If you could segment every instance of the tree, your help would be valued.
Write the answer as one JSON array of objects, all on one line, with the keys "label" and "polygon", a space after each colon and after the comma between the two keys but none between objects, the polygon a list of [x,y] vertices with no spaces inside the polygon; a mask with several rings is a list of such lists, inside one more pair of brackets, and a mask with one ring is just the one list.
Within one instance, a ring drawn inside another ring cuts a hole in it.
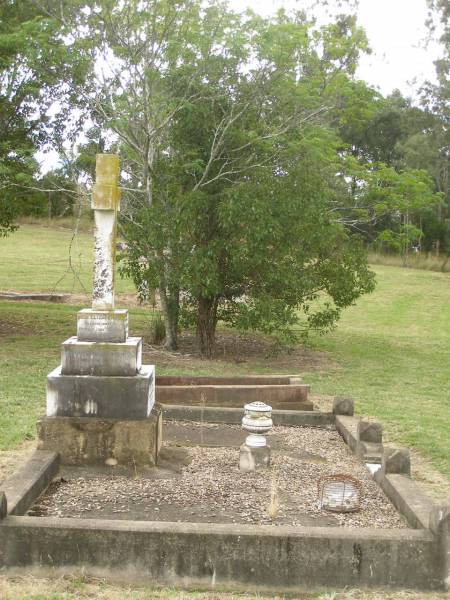
[{"label": "tree", "polygon": [[418,170],[408,169],[404,171],[398,171],[391,167],[378,165],[367,178],[365,183],[360,192],[366,205],[370,207],[376,219],[382,222],[381,217],[387,214],[391,215],[391,223],[389,228],[385,228],[380,231],[377,239],[398,251],[406,265],[408,255],[413,245],[421,243],[423,232],[421,226],[421,218],[427,210],[439,204],[443,194],[435,193],[432,179],[425,170]]},{"label": "tree", "polygon": [[443,251],[444,257],[443,270],[450,256],[450,201],[449,178],[450,142],[450,82],[449,78],[450,68],[450,5],[444,0],[427,0],[430,10],[428,24],[430,36],[435,35],[437,22],[441,23],[439,39],[442,45],[443,51],[442,57],[435,62],[437,84],[427,83],[423,90],[423,102],[426,107],[435,117],[436,122],[433,130],[433,134],[436,141],[437,157],[434,173],[437,187],[444,195],[444,199],[437,211],[438,233],[437,251]]},{"label": "tree", "polygon": [[[313,175],[336,167],[337,146],[319,117],[335,109],[337,79],[343,85],[356,66],[357,55],[365,40],[351,18],[341,18],[338,23],[322,30],[320,39],[302,13],[291,18],[282,11],[274,22],[253,16],[241,24],[235,15],[220,15],[220,27],[210,25],[213,14],[207,12],[207,55],[201,50],[206,38],[198,36],[196,52],[190,41],[192,71],[187,64],[167,75],[181,86],[172,89],[177,108],[167,128],[166,144],[153,157],[153,206],[134,211],[131,221],[123,226],[130,245],[125,270],[132,275],[143,296],[161,281],[161,270],[172,293],[175,330],[180,312],[185,323],[195,324],[200,350],[208,357],[213,352],[216,326],[219,319],[240,327],[285,332],[298,321],[298,310],[307,311],[306,327],[325,328],[335,322],[341,309],[362,293],[372,289],[373,282],[357,242],[333,216],[325,197],[335,197],[336,170],[329,174],[326,192]],[[298,163],[302,161],[315,163],[308,183]],[[330,301],[315,312],[309,307],[323,293]],[[191,98],[179,94],[186,88],[184,76],[189,75]],[[304,239],[307,233],[315,242],[315,247]],[[215,44],[221,51],[216,55],[210,53]],[[322,194],[310,188],[313,180]],[[221,38],[209,38],[211,29]],[[255,67],[247,69],[250,55]],[[221,28],[226,21],[229,32]],[[301,238],[302,251],[297,250]]]},{"label": "tree", "polygon": [[[29,189],[36,187],[39,167],[34,154],[51,139],[56,144],[61,140],[70,104],[66,102],[69,98],[67,82],[73,79],[81,81],[83,77],[83,66],[74,53],[64,34],[60,21],[50,16],[47,9],[51,2],[38,3],[31,0],[4,0],[0,7],[0,236],[14,229],[12,223],[19,204],[25,204],[30,194]],[[55,101],[59,102],[60,112],[51,118],[48,111]],[[61,2],[61,8],[65,6],[75,10],[75,3]]]}]

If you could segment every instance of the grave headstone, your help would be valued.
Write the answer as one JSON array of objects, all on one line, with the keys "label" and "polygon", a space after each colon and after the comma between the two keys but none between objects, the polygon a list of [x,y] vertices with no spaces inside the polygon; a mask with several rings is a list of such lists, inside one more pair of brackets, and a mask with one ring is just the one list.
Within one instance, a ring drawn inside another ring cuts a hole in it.
[{"label": "grave headstone", "polygon": [[[123,449],[123,441],[129,434],[131,420],[143,420],[139,425],[140,432],[145,421],[152,430],[149,440],[155,438],[155,451],[148,461],[154,464],[160,442],[161,423],[155,423],[161,418],[160,410],[154,410],[155,394],[155,366],[142,364],[142,342],[140,338],[128,336],[128,310],[115,308],[115,258],[117,219],[120,197],[118,182],[120,168],[118,156],[110,154],[99,154],[96,160],[96,181],[93,192],[92,203],[95,220],[92,308],[81,310],[77,316],[77,336],[69,338],[62,345],[61,365],[49,374],[47,381],[47,408],[46,421],[39,424],[40,447],[60,451],[64,462],[79,463],[83,461],[96,462],[116,460],[114,455],[115,441],[120,439],[120,448],[115,449],[123,456],[133,455],[133,435],[128,442],[131,448]],[[77,451],[68,432],[72,426],[79,432],[81,450]],[[113,420],[108,429],[108,443],[105,442],[105,423],[109,420]],[[86,428],[80,424],[80,418],[91,419]],[[142,443],[135,453],[143,459]],[[75,421],[57,422],[58,418],[71,418]],[[96,423],[91,420],[98,419],[98,441],[96,435]]]}]

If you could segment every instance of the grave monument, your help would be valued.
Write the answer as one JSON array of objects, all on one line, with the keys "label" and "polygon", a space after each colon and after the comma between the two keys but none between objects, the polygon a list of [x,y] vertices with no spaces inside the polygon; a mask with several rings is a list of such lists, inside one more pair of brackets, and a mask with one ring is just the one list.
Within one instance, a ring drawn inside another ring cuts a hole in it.
[{"label": "grave monument", "polygon": [[128,336],[128,310],[114,308],[114,285],[117,214],[120,202],[119,173],[119,156],[111,154],[98,154],[96,160],[96,179],[92,199],[95,221],[93,285],[92,308],[82,309],[77,316],[77,335],[62,343],[61,364],[47,377],[47,415],[38,422],[38,448],[58,451],[64,464],[118,464],[155,465],[161,444],[161,409],[155,402],[155,366],[142,364],[142,339]]}]

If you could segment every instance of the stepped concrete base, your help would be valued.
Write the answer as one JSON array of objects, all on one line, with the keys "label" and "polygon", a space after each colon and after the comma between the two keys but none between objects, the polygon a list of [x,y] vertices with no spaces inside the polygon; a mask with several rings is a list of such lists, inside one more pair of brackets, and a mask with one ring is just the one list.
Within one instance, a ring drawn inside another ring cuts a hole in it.
[{"label": "stepped concrete base", "polygon": [[111,310],[107,311],[105,310],[83,309],[77,313],[77,337],[79,341],[98,342],[107,342],[122,343],[126,342],[128,335],[128,311],[124,309]]},{"label": "stepped concrete base", "polygon": [[302,380],[297,375],[256,375],[234,376],[191,376],[185,375],[181,376],[165,375],[156,375],[156,386],[184,386],[191,385],[195,386],[202,385],[288,385],[301,384]]},{"label": "stepped concrete base", "polygon": [[157,386],[156,394],[158,403],[173,405],[188,405],[193,406],[198,405],[242,408],[246,404],[255,401],[263,401],[274,408],[279,408],[297,410],[313,410],[313,403],[307,399],[309,389],[309,385],[297,385],[179,385]]},{"label": "stepped concrete base", "polygon": [[155,404],[148,419],[138,420],[127,420],[74,417],[44,417],[37,423],[38,435],[38,449],[59,452],[62,464],[71,465],[97,465],[106,464],[110,465],[155,466],[162,442],[162,411],[160,406]]},{"label": "stepped concrete base", "polygon": [[145,419],[149,416],[155,400],[154,387],[154,365],[143,365],[139,373],[131,377],[113,376],[61,375],[61,365],[47,376],[47,417],[94,417],[112,419]]},{"label": "stepped concrete base", "polygon": [[110,376],[135,376],[142,366],[142,343],[141,338],[129,337],[126,341],[121,343],[80,341],[74,336],[63,342],[61,356],[61,375],[87,375]]}]

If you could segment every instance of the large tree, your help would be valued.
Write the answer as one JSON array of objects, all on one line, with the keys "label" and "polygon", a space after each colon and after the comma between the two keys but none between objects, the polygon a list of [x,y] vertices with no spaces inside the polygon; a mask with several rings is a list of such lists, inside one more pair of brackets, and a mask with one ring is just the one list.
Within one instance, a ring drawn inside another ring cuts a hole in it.
[{"label": "large tree", "polygon": [[291,327],[324,329],[334,324],[341,310],[373,286],[357,234],[387,214],[398,213],[404,202],[399,190],[412,197],[423,184],[421,172],[400,173],[398,143],[404,136],[397,117],[405,108],[400,97],[386,101],[353,77],[360,52],[368,50],[365,36],[353,17],[339,15],[332,24],[320,28],[302,12],[290,14],[281,11],[273,18],[233,14],[223,3],[211,2],[205,7],[200,1],[94,0],[64,21],[83,64],[91,66],[82,86],[72,86],[80,114],[90,120],[97,132],[80,157],[87,173],[93,170],[88,148],[99,147],[121,151],[124,178],[123,231],[129,245],[123,268],[134,278],[143,299],[157,287],[166,323],[166,346],[175,348],[180,319],[196,326],[199,345],[205,355],[213,353],[216,326],[219,319],[240,327],[285,332]]},{"label": "large tree", "polygon": [[[152,147],[152,168],[146,173],[151,179],[152,203],[130,206],[130,221],[123,227],[129,246],[127,266],[143,295],[154,286],[160,290],[170,345],[175,345],[179,315],[196,326],[200,350],[209,357],[213,351],[218,319],[245,328],[283,331],[298,322],[302,308],[307,317],[301,327],[325,328],[335,322],[341,309],[373,285],[356,240],[331,210],[330,202],[340,194],[336,182],[338,148],[328,126],[329,116],[351,96],[349,82],[365,39],[352,18],[344,17],[318,32],[302,13],[290,16],[281,11],[273,21],[251,15],[243,20],[218,6],[197,15],[196,37],[188,40],[189,62],[179,59],[164,74],[163,85],[175,108],[165,123],[164,142]],[[315,311],[311,308],[320,295],[324,302]],[[182,45],[178,37],[178,54]]]},{"label": "large tree", "polygon": [[[50,1],[36,2],[32,0],[4,0],[0,5],[0,236],[12,230],[13,217],[17,212],[17,205],[24,206],[37,184],[39,166],[35,159],[36,152],[51,140],[55,146],[61,143],[70,108],[70,82],[82,82],[84,71],[82,61],[76,54],[62,22],[48,11],[55,4]],[[76,2],[59,2],[61,10],[74,11]],[[48,110],[58,102],[59,110],[52,115]]]}]

